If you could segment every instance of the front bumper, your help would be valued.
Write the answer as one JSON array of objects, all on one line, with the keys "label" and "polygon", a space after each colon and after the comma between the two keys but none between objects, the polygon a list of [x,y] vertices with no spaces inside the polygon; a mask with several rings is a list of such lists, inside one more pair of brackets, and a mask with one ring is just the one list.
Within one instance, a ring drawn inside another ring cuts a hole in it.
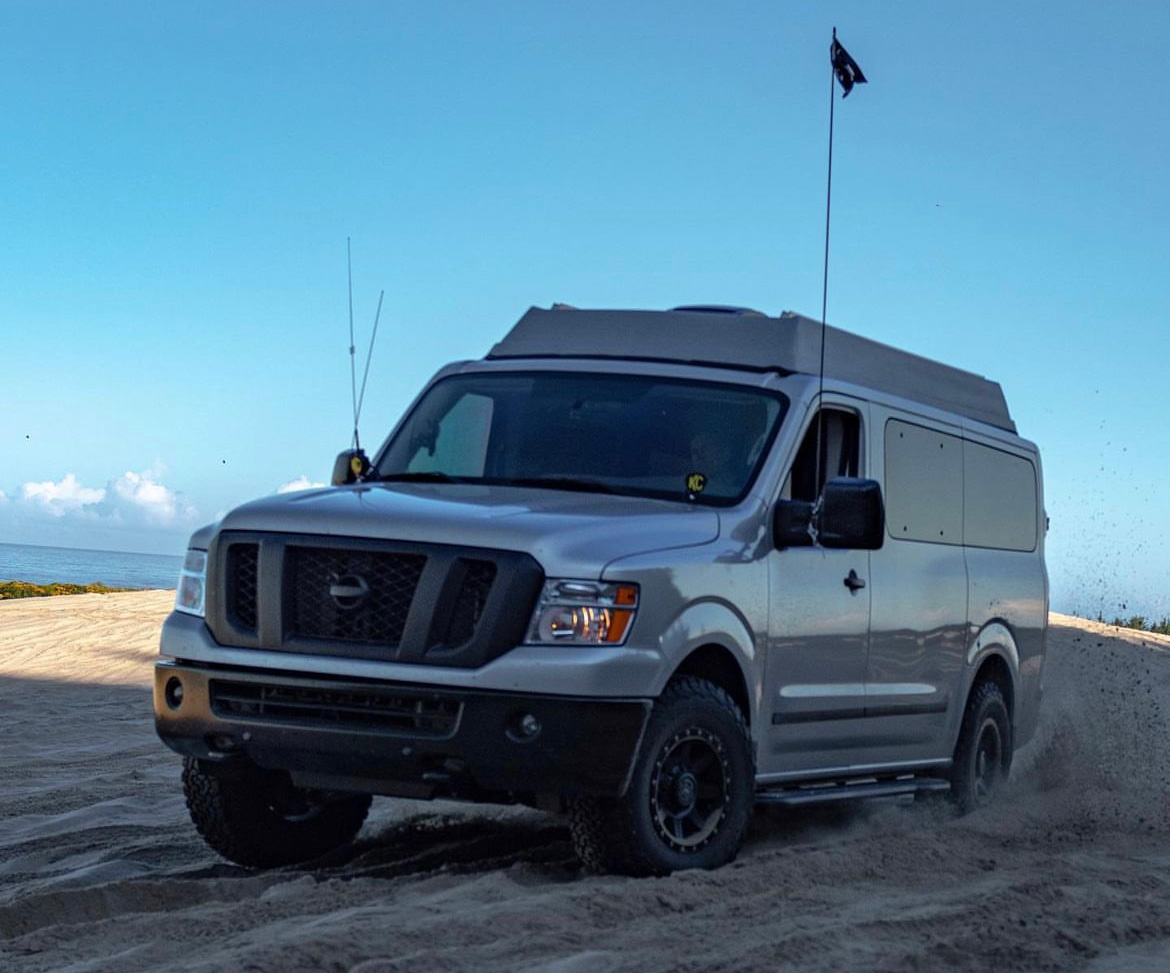
[{"label": "front bumper", "polygon": [[244,757],[263,767],[288,771],[299,786],[424,798],[450,796],[486,801],[554,794],[620,795],[625,792],[652,704],[648,699],[588,698],[458,689],[387,681],[299,675],[167,661],[155,664],[154,705],[157,734],[171,749],[186,756],[224,761]]}]

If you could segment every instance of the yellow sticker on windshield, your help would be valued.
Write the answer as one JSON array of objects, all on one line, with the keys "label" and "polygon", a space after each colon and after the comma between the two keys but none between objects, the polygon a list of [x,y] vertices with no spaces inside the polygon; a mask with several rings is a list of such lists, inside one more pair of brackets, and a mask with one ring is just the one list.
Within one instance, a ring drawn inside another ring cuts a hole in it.
[{"label": "yellow sticker on windshield", "polygon": [[686,487],[688,494],[694,495],[701,494],[705,489],[707,482],[706,476],[702,473],[689,473],[686,478]]}]

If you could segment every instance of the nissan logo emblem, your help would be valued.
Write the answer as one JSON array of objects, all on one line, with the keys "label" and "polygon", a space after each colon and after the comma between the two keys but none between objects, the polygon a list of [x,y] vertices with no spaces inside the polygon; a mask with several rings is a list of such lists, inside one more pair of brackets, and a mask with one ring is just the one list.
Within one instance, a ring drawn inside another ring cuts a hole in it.
[{"label": "nissan logo emblem", "polygon": [[329,595],[337,606],[344,610],[351,610],[359,606],[370,593],[369,583],[362,576],[351,574],[340,575],[334,574],[330,579]]}]

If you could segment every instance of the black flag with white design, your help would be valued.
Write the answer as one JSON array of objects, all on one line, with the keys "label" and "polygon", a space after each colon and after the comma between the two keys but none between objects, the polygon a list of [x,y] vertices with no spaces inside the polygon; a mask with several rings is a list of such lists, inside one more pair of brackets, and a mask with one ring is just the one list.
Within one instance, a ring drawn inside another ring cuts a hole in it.
[{"label": "black flag with white design", "polygon": [[855,84],[868,83],[859,66],[837,39],[835,29],[834,29],[831,47],[831,64],[837,79],[843,88],[843,97],[847,97],[852,90]]}]

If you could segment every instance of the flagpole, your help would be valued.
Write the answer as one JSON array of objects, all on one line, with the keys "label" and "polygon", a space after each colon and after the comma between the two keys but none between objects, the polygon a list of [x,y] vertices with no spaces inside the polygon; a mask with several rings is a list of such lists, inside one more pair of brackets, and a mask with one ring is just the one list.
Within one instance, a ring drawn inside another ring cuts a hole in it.
[{"label": "flagpole", "polygon": [[[822,487],[822,448],[824,435],[823,396],[824,385],[828,271],[829,263],[833,143],[835,97],[835,71],[831,60],[830,71],[830,98],[827,183],[822,296],[818,401],[818,421],[817,448],[815,481],[819,492]],[[834,26],[833,31],[833,41],[836,42],[836,31]]]},{"label": "flagpole", "polygon": [[[827,182],[824,255],[821,323],[823,329],[826,324],[827,302],[827,289],[829,258],[833,146],[835,96],[835,73],[831,64],[830,71],[830,101],[829,124]],[[821,356],[821,387],[823,392],[824,348],[824,333],[822,329]],[[836,40],[836,32],[834,27],[832,37]]]}]

